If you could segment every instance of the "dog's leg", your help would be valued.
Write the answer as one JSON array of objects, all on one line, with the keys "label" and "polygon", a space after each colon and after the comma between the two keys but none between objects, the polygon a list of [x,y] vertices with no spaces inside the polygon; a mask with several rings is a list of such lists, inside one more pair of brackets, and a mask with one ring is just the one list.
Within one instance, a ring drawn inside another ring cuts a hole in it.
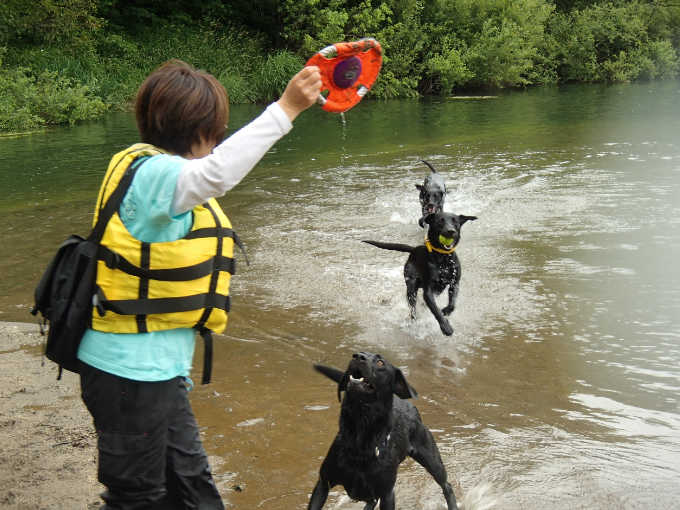
[{"label": "dog's leg", "polygon": [[391,490],[388,494],[380,498],[380,503],[379,510],[395,510],[395,497],[394,490]]},{"label": "dog's leg", "polygon": [[418,283],[417,276],[413,274],[413,270],[407,267],[404,272],[406,287],[406,294],[410,317],[413,321],[416,317],[416,306],[418,287]]},{"label": "dog's leg", "polygon": [[417,289],[411,288],[407,283],[407,299],[409,310],[409,316],[411,320],[415,320],[416,316]]},{"label": "dog's leg", "polygon": [[328,496],[329,490],[328,484],[324,483],[321,479],[319,479],[314,489],[308,506],[308,510],[321,510],[326,501]]},{"label": "dog's leg", "polygon": [[438,322],[439,322],[440,328],[443,334],[449,336],[453,334],[453,329],[449,322],[438,307],[433,293],[431,289],[425,288],[423,290],[423,296],[426,304]]},{"label": "dog's leg", "polygon": [[442,312],[445,316],[450,314],[454,311],[458,293],[459,289],[458,283],[452,283],[448,289],[448,305],[442,309]]},{"label": "dog's leg", "polygon": [[412,448],[409,455],[427,470],[441,488],[446,501],[448,510],[458,510],[455,496],[452,488],[447,479],[447,473],[434,439],[429,429],[421,424],[413,437]]},{"label": "dog's leg", "polygon": [[461,277],[461,266],[457,256],[454,256],[452,262],[452,267],[453,277],[448,289],[448,304],[442,311],[444,315],[449,315],[454,311],[459,289],[459,285]]},{"label": "dog's leg", "polygon": [[377,503],[377,500],[372,500],[368,502],[367,502],[363,510],[374,510],[375,507]]},{"label": "dog's leg", "polygon": [[430,473],[441,488],[447,505],[447,510],[458,510],[455,495],[451,486],[447,479],[447,475],[438,453],[437,454],[437,459],[421,458],[415,455],[412,457]]}]

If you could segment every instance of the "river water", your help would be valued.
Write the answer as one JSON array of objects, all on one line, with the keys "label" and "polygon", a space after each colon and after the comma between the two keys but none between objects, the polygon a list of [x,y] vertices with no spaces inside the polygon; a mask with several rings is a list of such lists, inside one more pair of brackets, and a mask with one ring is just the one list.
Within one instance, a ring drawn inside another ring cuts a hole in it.
[{"label": "river water", "polygon": [[[300,116],[293,131],[273,148],[245,180],[221,201],[247,248],[250,267],[239,254],[239,271],[232,284],[233,309],[227,334],[217,338],[213,384],[194,388],[192,399],[219,486],[232,508],[305,509],[319,466],[337,429],[338,405],[334,385],[311,369],[314,361],[343,368],[355,350],[379,351],[402,369],[421,397],[414,401],[436,438],[459,499],[463,497],[468,509],[680,508],[680,192],[680,83],[669,82],[608,87],[581,86],[510,93],[493,98],[420,102],[364,102],[341,118],[315,108]],[[33,287],[56,244],[72,232],[86,233],[99,182],[111,154],[137,140],[132,115],[114,114],[99,122],[17,137],[0,138],[0,206],[3,240],[0,246],[0,321],[28,321]],[[419,159],[427,159],[441,171],[449,188],[445,210],[480,217],[464,226],[458,252],[464,270],[458,305],[451,319],[455,334],[445,338],[420,298],[417,320],[409,321],[402,272],[405,254],[380,250],[359,242],[368,239],[414,244],[422,241],[416,185],[429,173]],[[398,508],[444,509],[439,489],[419,465],[409,460],[402,465],[396,489]],[[257,114],[262,107],[234,106],[231,125],[235,129]],[[326,506],[333,509],[361,509],[337,487]],[[195,359],[197,381],[202,357],[199,345]]]}]

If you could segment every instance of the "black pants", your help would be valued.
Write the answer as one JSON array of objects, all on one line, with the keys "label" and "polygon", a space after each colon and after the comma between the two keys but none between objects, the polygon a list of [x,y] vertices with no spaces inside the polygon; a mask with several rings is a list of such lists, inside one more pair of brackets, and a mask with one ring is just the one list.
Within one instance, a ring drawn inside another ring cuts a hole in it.
[{"label": "black pants", "polygon": [[140,382],[119,377],[81,363],[80,370],[82,398],[93,418],[98,438],[98,480],[108,488],[102,496],[106,510],[223,510],[224,506],[211,475],[206,454],[202,446],[196,421],[190,406],[184,381],[181,377],[162,382]]}]

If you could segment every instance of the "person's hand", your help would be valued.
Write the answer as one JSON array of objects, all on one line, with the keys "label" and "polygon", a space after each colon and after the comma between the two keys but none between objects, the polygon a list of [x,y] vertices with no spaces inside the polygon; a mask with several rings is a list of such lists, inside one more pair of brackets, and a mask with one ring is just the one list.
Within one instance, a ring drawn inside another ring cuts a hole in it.
[{"label": "person's hand", "polygon": [[322,83],[319,68],[315,66],[305,67],[290,79],[281,97],[277,102],[287,115],[292,122],[300,113],[308,108],[316,102],[320,94]]}]

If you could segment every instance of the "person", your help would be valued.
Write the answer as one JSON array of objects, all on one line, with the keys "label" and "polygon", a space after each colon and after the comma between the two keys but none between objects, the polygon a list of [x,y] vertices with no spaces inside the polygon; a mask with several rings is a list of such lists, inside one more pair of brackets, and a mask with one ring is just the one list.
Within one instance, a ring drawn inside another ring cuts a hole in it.
[{"label": "person", "polygon": [[105,486],[103,510],[165,509],[221,509],[225,508],[213,479],[188,397],[196,331],[222,331],[226,325],[229,306],[228,286],[233,267],[233,244],[235,237],[228,219],[215,200],[237,185],[273,145],[292,129],[292,121],[317,100],[322,85],[317,67],[305,67],[289,81],[282,95],[258,117],[224,141],[229,112],[227,92],[215,77],[179,60],[170,60],[151,73],[139,88],[135,106],[136,122],[142,141],[114,155],[100,189],[95,218],[124,176],[134,168],[134,175],[119,208],[107,225],[99,249],[111,256],[98,262],[96,282],[98,288],[91,326],[83,336],[78,352],[81,396],[92,417],[98,438],[98,480]]}]

